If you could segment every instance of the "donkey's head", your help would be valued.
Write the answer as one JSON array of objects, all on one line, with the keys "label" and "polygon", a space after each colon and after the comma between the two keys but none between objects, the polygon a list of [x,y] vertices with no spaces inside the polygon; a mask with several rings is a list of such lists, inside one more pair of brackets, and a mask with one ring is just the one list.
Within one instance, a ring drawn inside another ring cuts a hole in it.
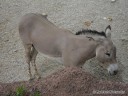
[{"label": "donkey's head", "polygon": [[95,54],[96,58],[103,64],[101,64],[103,68],[107,69],[109,74],[112,75],[116,75],[118,71],[118,65],[116,59],[116,48],[111,39],[111,26],[109,25],[105,30],[105,32],[98,32],[94,30],[85,30],[79,31],[75,34],[78,35],[83,35],[81,34],[88,36],[88,35],[92,37],[90,38],[93,38],[94,42],[96,42],[97,46],[95,52],[91,54]]},{"label": "donkey's head", "polygon": [[99,44],[96,49],[96,58],[101,62],[103,67],[107,69],[109,74],[112,75],[116,75],[118,71],[118,65],[116,59],[116,48],[111,39],[111,29],[110,25],[106,28],[105,33],[105,38],[101,39],[98,40]]}]

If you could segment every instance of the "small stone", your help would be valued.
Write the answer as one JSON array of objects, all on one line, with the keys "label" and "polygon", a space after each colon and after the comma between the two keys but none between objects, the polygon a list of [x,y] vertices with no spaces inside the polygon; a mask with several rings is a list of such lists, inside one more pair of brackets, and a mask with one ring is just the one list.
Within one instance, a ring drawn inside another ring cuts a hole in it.
[{"label": "small stone", "polygon": [[108,17],[108,21],[112,21],[113,19],[110,17]]},{"label": "small stone", "polygon": [[4,41],[6,42],[10,41],[8,40],[8,39]]},{"label": "small stone", "polygon": [[87,27],[92,26],[90,25],[94,22],[92,21],[85,21],[84,23],[86,27],[87,25]]},{"label": "small stone", "polygon": [[112,3],[117,1],[115,0],[111,0]]},{"label": "small stone", "polygon": [[18,50],[14,50],[14,52],[18,52]]},{"label": "small stone", "polygon": [[104,20],[108,19],[106,18],[108,17],[103,17]]},{"label": "small stone", "polygon": [[103,17],[104,20],[112,21],[113,20],[112,17]]}]

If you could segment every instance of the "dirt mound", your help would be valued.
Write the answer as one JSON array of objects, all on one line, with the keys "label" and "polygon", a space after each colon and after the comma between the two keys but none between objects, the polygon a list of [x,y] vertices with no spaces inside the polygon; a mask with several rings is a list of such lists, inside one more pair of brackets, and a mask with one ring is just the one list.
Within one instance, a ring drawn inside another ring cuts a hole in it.
[{"label": "dirt mound", "polygon": [[[109,96],[128,96],[128,84],[126,84],[119,82],[104,81],[100,81],[93,76],[86,72],[81,69],[73,67],[69,67],[71,68],[66,68],[55,73],[43,79],[37,80],[39,81],[35,80],[30,82],[24,81],[26,82],[19,82],[8,84],[0,84],[0,96],[4,96],[11,93],[14,93],[18,87],[19,86],[24,86],[27,91],[27,96],[34,96],[32,95],[35,90],[38,90],[41,94],[41,96],[91,96],[94,94],[100,96],[106,95],[107,94]],[[14,96],[13,94],[12,96]]]}]

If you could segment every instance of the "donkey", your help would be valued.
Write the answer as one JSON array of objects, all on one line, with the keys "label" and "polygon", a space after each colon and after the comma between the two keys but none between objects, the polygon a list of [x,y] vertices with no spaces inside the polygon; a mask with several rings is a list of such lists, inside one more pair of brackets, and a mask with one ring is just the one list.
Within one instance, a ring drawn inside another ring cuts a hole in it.
[{"label": "donkey", "polygon": [[37,78],[40,78],[35,62],[38,52],[40,52],[49,56],[56,57],[61,57],[62,59],[63,64],[67,67],[69,66],[73,66],[82,67],[82,66],[87,60],[92,58],[95,57],[102,63],[103,67],[107,69],[109,74],[114,75],[116,75],[118,71],[118,65],[116,59],[116,48],[111,39],[111,27],[109,26],[106,28],[105,32],[100,33],[96,31],[91,31],[87,30],[86,29],[86,33],[91,33],[99,35],[99,37],[97,37],[82,35],[81,34],[85,33],[85,32],[81,31],[77,32],[76,35],[71,32],[70,31],[65,29],[59,28],[48,20],[47,17],[47,15],[43,14],[45,15],[34,13],[29,13],[24,16],[23,17],[19,25],[19,33],[25,49],[26,59],[27,65],[28,63],[28,67],[30,78],[31,80],[32,78],[32,77],[30,65],[31,63],[34,67],[35,71],[35,75],[39,77]]}]

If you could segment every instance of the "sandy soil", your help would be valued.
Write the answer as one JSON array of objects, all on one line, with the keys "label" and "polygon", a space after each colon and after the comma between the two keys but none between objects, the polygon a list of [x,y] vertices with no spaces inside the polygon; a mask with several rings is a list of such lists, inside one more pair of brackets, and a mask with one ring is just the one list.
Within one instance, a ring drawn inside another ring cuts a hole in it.
[{"label": "sandy soil", "polygon": [[[95,29],[99,31],[103,31],[109,23],[112,27],[112,37],[113,41],[117,48],[117,55],[118,61],[120,65],[120,73],[116,76],[112,77],[108,76],[106,70],[103,70],[98,64],[97,60],[93,59],[87,62],[84,66],[84,68],[92,74],[102,79],[112,79],[114,80],[119,79],[119,80],[124,82],[128,82],[128,0],[117,0],[113,3],[112,4],[110,0],[0,0],[0,82],[12,82],[17,81],[28,80],[29,78],[28,76],[27,65],[25,62],[24,54],[24,50],[18,33],[18,24],[22,16],[27,13],[34,12],[43,13],[47,13],[48,15],[48,19],[50,20],[58,26],[61,27],[66,28],[70,30],[74,33],[82,28],[87,28],[84,24],[85,21],[93,21],[93,23],[88,28]],[[63,68],[63,65],[56,60],[49,58],[45,57],[41,54],[39,54],[36,62],[41,75],[44,77],[58,70],[59,69]],[[107,17],[108,17],[112,18],[112,22],[105,19],[102,18]]]}]

